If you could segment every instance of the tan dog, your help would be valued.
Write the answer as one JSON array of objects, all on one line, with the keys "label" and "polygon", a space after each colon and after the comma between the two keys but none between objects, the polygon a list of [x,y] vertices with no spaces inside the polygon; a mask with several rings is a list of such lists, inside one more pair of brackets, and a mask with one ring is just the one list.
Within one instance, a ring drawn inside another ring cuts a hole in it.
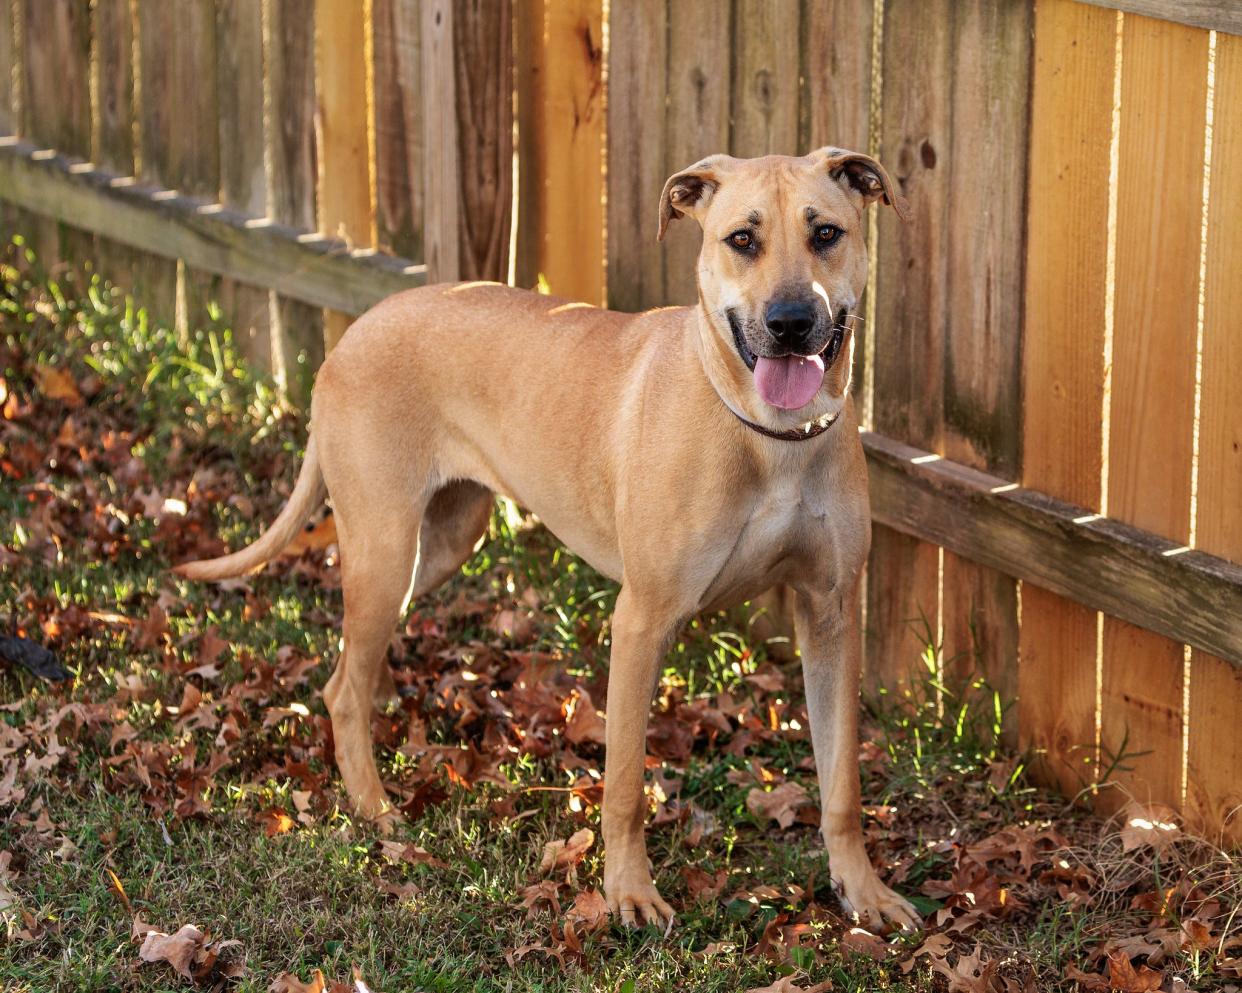
[{"label": "tan dog", "polygon": [[393,687],[385,656],[390,636],[407,603],[454,575],[484,533],[496,492],[535,512],[566,545],[622,585],[613,619],[602,822],[607,900],[627,923],[673,917],[653,883],[644,841],[644,757],[649,708],[665,652],[684,620],[699,612],[735,605],[783,583],[796,593],[795,625],[802,658],[831,875],[844,904],[865,921],[917,925],[914,908],[880,881],[863,848],[857,754],[859,580],[871,539],[866,471],[849,390],[855,306],[867,282],[864,206],[879,198],[905,211],[883,167],[867,156],[828,147],[802,158],[713,156],[668,179],[660,201],[660,237],[671,220],[689,214],[703,227],[698,306],[624,315],[486,282],[427,286],[391,297],[357,320],[318,372],[306,458],[289,503],[261,539],[235,555],[179,567],[186,577],[214,580],[252,570],[279,553],[329,492],[340,541],[345,606],[343,655],[325,690],[343,780],[361,815],[384,820],[394,816],[373,758],[369,715]]}]

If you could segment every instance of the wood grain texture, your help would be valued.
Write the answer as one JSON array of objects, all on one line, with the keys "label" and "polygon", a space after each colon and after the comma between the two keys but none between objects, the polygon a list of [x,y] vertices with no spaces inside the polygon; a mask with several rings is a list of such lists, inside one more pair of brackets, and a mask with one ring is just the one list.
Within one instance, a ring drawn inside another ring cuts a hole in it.
[{"label": "wood grain texture", "polygon": [[[217,5],[217,40],[219,91],[219,137],[221,152],[220,202],[252,217],[265,217],[267,186],[265,166],[266,138],[262,6],[259,2],[229,3]],[[214,289],[225,325],[232,329],[235,342],[247,358],[262,367],[272,369],[272,352],[269,291],[223,278]]]},{"label": "wood grain texture", "polygon": [[[133,10],[129,0],[96,0],[92,8],[93,54],[91,160],[103,170],[127,177],[135,173],[134,78],[134,33]],[[166,295],[169,290],[170,268],[166,260],[151,256],[102,235],[94,235],[93,259],[97,271],[104,280],[135,300],[158,299],[162,286]],[[156,286],[147,286],[147,277],[152,272],[156,278]]]},{"label": "wood grain texture", "polygon": [[[1108,453],[1108,514],[1184,544],[1190,536],[1196,357],[1195,325],[1198,293],[1209,33],[1200,29],[1128,14],[1123,23],[1111,422]],[[1123,802],[1126,795],[1178,806],[1181,800],[1184,646],[1110,618],[1105,621],[1102,667],[1101,747],[1105,756],[1139,752],[1116,777],[1121,789],[1101,797],[1107,807]]]},{"label": "wood grain texture", "polygon": [[129,175],[134,168],[133,90],[133,48],[134,42],[132,12],[129,0],[97,0],[92,9],[94,41],[94,97],[91,160],[103,168]]},{"label": "wood grain texture", "polygon": [[426,150],[424,181],[424,251],[430,281],[435,282],[462,278],[464,251],[461,235],[462,224],[459,179],[462,167],[455,114],[457,105],[454,40],[457,7],[449,0],[424,0],[422,25],[424,146]]},{"label": "wood grain texture", "polygon": [[1128,13],[1137,14],[1210,30],[1242,34],[1242,7],[1234,0],[1084,0],[1084,2]]},{"label": "wood grain texture", "polygon": [[413,259],[422,256],[423,168],[421,18],[419,0],[373,0],[373,24],[375,63],[374,105],[376,154],[377,246],[382,250]]},{"label": "wood grain texture", "polygon": [[182,191],[215,199],[219,192],[220,170],[217,92],[217,56],[214,0],[188,0],[174,5],[158,0],[137,0],[138,59],[140,76],[140,140],[141,178]]},{"label": "wood grain texture", "polygon": [[[905,224],[889,209],[876,214],[879,227],[876,290],[873,411],[875,429],[935,452],[942,446],[942,394],[946,309],[947,210],[949,191],[948,155],[950,147],[952,5],[945,0],[927,3],[910,0],[887,0],[884,6],[882,123],[879,154],[911,203],[912,214]],[[927,642],[939,640],[940,552],[935,546],[876,527],[867,573],[866,685],[897,687],[921,671],[920,653]]]},{"label": "wood grain texture", "polygon": [[19,10],[23,20],[24,117],[22,133],[33,141],[57,149],[67,155],[87,158],[90,154],[90,87],[89,78],[91,21],[88,0],[19,0]]},{"label": "wood grain texture", "polygon": [[[267,77],[265,99],[268,117],[268,213],[278,222],[306,232],[317,229],[317,155],[314,119],[316,107],[315,84],[315,0],[264,0],[264,43]],[[274,372],[295,397],[308,397],[307,376],[297,374],[298,369],[314,368],[323,352],[323,313],[295,299],[280,298],[271,310]]]},{"label": "wood grain texture", "polygon": [[117,183],[113,175],[93,170],[69,170],[69,163],[61,157],[34,159],[34,147],[6,139],[0,143],[0,196],[29,210],[100,233],[168,259],[184,259],[188,266],[270,288],[317,308],[337,309],[357,315],[388,295],[425,283],[425,269],[408,261],[376,253],[352,253],[342,241],[307,237],[300,230],[272,222],[258,222],[228,209],[205,210],[199,201],[170,191]]},{"label": "wood grain texture", "polygon": [[541,106],[540,151],[536,164],[543,182],[540,264],[552,293],[597,305],[604,303],[604,184],[603,0],[559,0],[548,5],[544,18],[545,52]]},{"label": "wood grain texture", "polygon": [[487,0],[472,0],[459,6],[454,35],[456,83],[456,111],[459,147],[462,241],[461,274],[464,279],[507,280],[512,216],[513,91],[512,10],[510,4],[495,4]]},{"label": "wood grain texture", "polygon": [[862,151],[868,149],[874,0],[814,0],[805,4],[801,34],[802,87],[799,104],[799,152],[804,153],[828,145]]},{"label": "wood grain texture", "polygon": [[[1242,239],[1236,227],[1236,205],[1242,202],[1242,37],[1220,35],[1216,45],[1213,135],[1204,296],[1196,547],[1242,563],[1242,516],[1238,512],[1238,494],[1242,492],[1242,407],[1237,400],[1237,384],[1242,381],[1242,337],[1238,333],[1238,314],[1242,312]],[[1191,659],[1186,809],[1195,825],[1213,835],[1220,831],[1228,842],[1242,843],[1242,788],[1238,775],[1242,759],[1242,670],[1197,649]]]},{"label": "wood grain texture", "polygon": [[[319,230],[354,247],[363,248],[374,245],[373,190],[369,141],[370,112],[367,73],[369,22],[367,5],[353,0],[316,0],[317,112],[315,116],[319,167]],[[324,314],[325,348],[330,349],[346,331],[351,319],[340,311]]]},{"label": "wood grain texture", "polygon": [[608,263],[607,286],[609,307],[632,312],[658,304],[666,298],[663,252],[656,238],[659,195],[667,176],[666,136],[663,125],[663,105],[667,76],[668,44],[667,8],[665,0],[637,0],[631,3],[611,3],[607,141],[608,145],[607,259]]},{"label": "wood grain texture", "polygon": [[800,8],[796,0],[735,0],[733,8],[732,128],[730,150],[735,156],[750,157],[771,154],[795,154],[798,146],[799,35]]},{"label": "wood grain texture", "polygon": [[[1107,294],[1109,154],[1114,78],[1116,14],[1067,0],[1044,0],[1036,6],[1027,215],[1028,223],[1023,360],[1024,411],[1022,481],[1057,498],[1094,510],[1100,508],[1104,377],[1104,316]],[[1022,586],[1018,713],[1020,742],[1034,751],[1036,771],[1072,795],[1083,786],[1084,758],[1092,775],[1096,734],[1097,617],[1026,586]]]},{"label": "wood grain texture", "polygon": [[[868,152],[870,145],[870,121],[875,0],[812,0],[804,3],[800,54],[802,84],[799,101],[799,152],[805,152],[827,146]],[[860,410],[866,409],[867,364],[867,340],[872,331],[862,322],[856,325],[851,389]],[[866,312],[869,289],[856,307],[860,314]],[[864,235],[870,230],[870,216],[866,217]]]},{"label": "wood grain texture", "polygon": [[217,7],[217,42],[219,90],[219,141],[221,152],[220,191],[221,202],[256,217],[264,217],[268,211],[266,201],[264,91],[264,58],[262,6],[255,2],[225,2]]},{"label": "wood grain texture", "polygon": [[[945,459],[928,458],[928,452],[882,436],[864,432],[862,438],[868,461],[873,518],[882,525],[936,544],[1027,583],[1225,658],[1233,665],[1242,668],[1242,564],[1228,561],[1117,520],[1093,515],[1084,508]],[[1055,635],[1055,626],[1039,635]]]},{"label": "wood grain texture", "polygon": [[17,75],[23,71],[18,56],[18,49],[14,18],[14,8],[11,0],[0,0],[0,135],[14,135],[19,131],[20,113],[17,103]]},{"label": "wood grain texture", "polygon": [[265,0],[265,48],[267,67],[269,117],[272,127],[267,139],[270,143],[270,214],[278,222],[311,232],[317,228],[316,184],[318,172],[314,120],[315,109],[314,0]]},{"label": "wood grain texture", "polygon": [[[679,0],[669,5],[668,98],[663,121],[665,129],[665,173],[671,175],[709,155],[729,150],[730,114],[730,55],[733,33],[730,7],[710,0]],[[696,269],[702,238],[700,227],[691,219],[670,226],[663,241],[664,297],[658,302],[679,305],[693,305],[698,299]],[[648,200],[640,217],[654,216],[654,206],[662,185],[648,192]],[[652,108],[657,120],[659,108]]]},{"label": "wood grain texture", "polygon": [[[1025,256],[1026,159],[1023,154],[1029,130],[1032,7],[1024,3],[999,4],[981,1],[953,5],[953,64],[947,229],[947,277],[943,405],[945,454],[952,459],[1014,480],[1021,462],[1021,374],[1022,286]],[[980,675],[1007,701],[1017,696],[1018,619],[1016,582],[949,553],[944,556],[942,622],[947,675],[960,689]],[[1010,710],[1008,733],[1016,743],[1017,712]]]}]

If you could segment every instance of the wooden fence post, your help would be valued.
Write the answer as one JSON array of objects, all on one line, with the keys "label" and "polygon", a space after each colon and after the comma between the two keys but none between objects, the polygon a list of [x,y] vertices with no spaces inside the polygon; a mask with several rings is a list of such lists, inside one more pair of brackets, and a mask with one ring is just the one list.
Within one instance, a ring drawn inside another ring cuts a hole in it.
[{"label": "wooden fence post", "polygon": [[456,3],[446,0],[427,0],[423,9],[424,123],[427,154],[425,196],[425,256],[431,282],[458,279],[507,280],[512,195],[513,49],[510,4],[478,0]]}]

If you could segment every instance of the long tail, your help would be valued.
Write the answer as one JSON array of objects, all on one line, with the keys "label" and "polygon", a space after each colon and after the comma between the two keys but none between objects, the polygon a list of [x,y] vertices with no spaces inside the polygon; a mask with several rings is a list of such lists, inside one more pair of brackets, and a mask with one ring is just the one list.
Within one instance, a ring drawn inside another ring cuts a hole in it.
[{"label": "long tail", "polygon": [[312,435],[308,441],[305,458],[290,499],[270,527],[252,544],[235,553],[214,559],[183,563],[173,568],[177,574],[195,580],[216,580],[243,575],[260,567],[280,553],[296,536],[322,501],[325,491],[322,474],[318,463],[315,439]]}]

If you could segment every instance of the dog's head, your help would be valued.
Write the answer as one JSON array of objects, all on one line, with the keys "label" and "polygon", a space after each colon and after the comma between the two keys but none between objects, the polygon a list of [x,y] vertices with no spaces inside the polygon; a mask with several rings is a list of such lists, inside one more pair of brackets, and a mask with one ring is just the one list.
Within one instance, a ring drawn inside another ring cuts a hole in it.
[{"label": "dog's head", "polygon": [[739,389],[749,378],[766,407],[819,415],[823,409],[811,409],[814,401],[842,403],[849,379],[849,362],[837,359],[851,350],[854,311],[866,283],[868,265],[862,218],[867,204],[881,198],[904,217],[909,207],[882,166],[868,155],[826,147],[803,157],[737,159],[724,155],[711,156],[669,178],[661,195],[659,233],[661,240],[670,221],[686,214],[695,218],[704,230],[697,275],[701,301],[708,318],[706,332],[709,361]]}]

